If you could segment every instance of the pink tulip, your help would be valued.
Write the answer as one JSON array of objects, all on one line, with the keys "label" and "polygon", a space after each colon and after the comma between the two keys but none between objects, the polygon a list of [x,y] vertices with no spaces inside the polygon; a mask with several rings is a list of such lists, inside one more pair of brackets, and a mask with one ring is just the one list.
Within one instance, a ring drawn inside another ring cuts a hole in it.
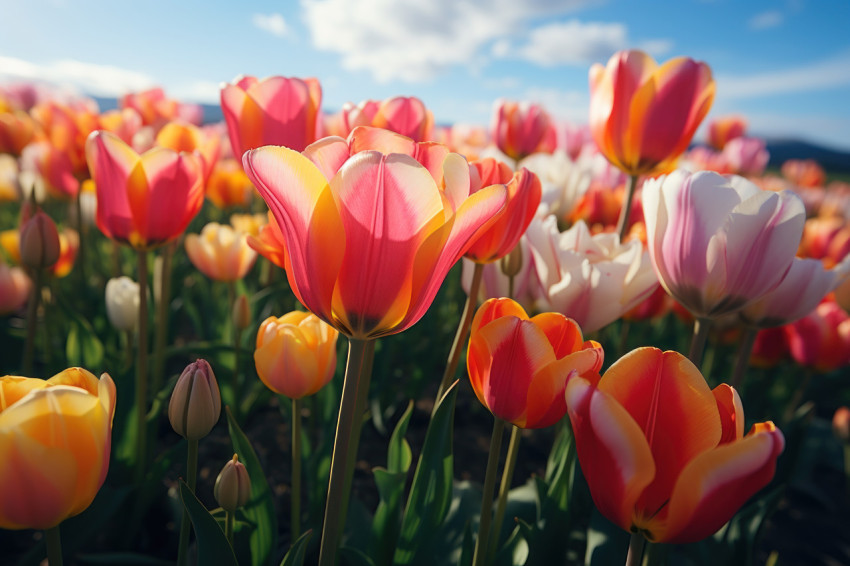
[{"label": "pink tulip", "polygon": [[399,96],[385,100],[380,104],[372,121],[373,126],[387,129],[410,138],[417,142],[426,141],[431,139],[434,122],[433,114],[427,109],[422,101],[415,97],[405,97]]},{"label": "pink tulip", "polygon": [[742,177],[724,177],[712,172],[687,173],[681,170],[647,182],[643,186],[643,203],[649,250],[658,279],[668,292],[697,318],[713,318],[739,310],[777,287],[789,270],[802,235],[806,209],[799,197],[788,191],[779,192],[763,191]]},{"label": "pink tulip", "polygon": [[332,137],[319,140],[300,153],[284,147],[264,147],[246,152],[242,165],[275,216],[287,244],[286,272],[294,293],[309,310],[351,338],[369,339],[402,331],[421,319],[449,270],[470,246],[474,237],[506,203],[506,188],[498,185],[470,194],[469,167],[465,159],[437,143],[419,143],[385,130],[359,127],[346,139]]},{"label": "pink tulip", "polygon": [[27,300],[32,285],[31,281],[22,268],[8,266],[0,257],[0,316],[4,316],[20,309]]},{"label": "pink tulip", "polygon": [[315,79],[304,79],[275,76],[260,80],[251,76],[238,77],[233,83],[225,84],[221,91],[221,105],[227,125],[233,152],[238,158],[248,150],[267,145],[282,145],[299,152],[317,139],[317,132],[322,93],[319,82]]},{"label": "pink tulip", "polygon": [[540,105],[527,102],[513,102],[502,100],[497,100],[494,105],[493,117],[491,123],[491,137],[498,148],[509,157],[518,160],[537,152],[550,153],[554,151],[557,143],[557,135],[549,115]]},{"label": "pink tulip", "polygon": [[757,176],[763,174],[769,160],[769,154],[764,140],[758,138],[742,137],[738,137],[729,141],[724,148],[722,154],[731,171],[736,174],[750,176]]},{"label": "pink tulip", "polygon": [[783,327],[792,357],[798,364],[824,372],[832,371],[850,364],[850,317],[834,300],[826,299],[809,314],[793,323]]}]

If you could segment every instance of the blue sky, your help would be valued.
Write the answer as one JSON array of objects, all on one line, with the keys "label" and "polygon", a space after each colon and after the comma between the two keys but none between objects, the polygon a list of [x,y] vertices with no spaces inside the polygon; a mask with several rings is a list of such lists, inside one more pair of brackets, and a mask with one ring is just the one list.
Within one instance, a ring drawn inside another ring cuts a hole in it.
[{"label": "blue sky", "polygon": [[345,102],[399,95],[418,95],[434,113],[438,122],[489,123],[493,102],[500,97],[541,102],[554,116],[577,123],[587,122],[589,66],[595,62],[604,63],[617,49],[641,47],[661,61],[683,54],[710,64],[717,83],[717,96],[708,118],[734,113],[747,117],[752,135],[798,138],[850,151],[850,0],[712,0],[646,1],[624,0],[307,0],[280,2],[61,0],[3,1],[4,30],[0,37],[0,82],[39,78],[70,85],[92,94],[110,97],[160,84],[169,96],[186,101],[217,103],[219,84],[240,75],[318,77],[323,87],[323,107],[335,111]]}]

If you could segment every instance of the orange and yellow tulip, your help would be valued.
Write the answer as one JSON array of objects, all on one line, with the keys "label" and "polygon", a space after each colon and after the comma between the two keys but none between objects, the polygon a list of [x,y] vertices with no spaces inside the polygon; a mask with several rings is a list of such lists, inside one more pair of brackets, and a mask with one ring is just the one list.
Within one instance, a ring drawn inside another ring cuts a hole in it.
[{"label": "orange and yellow tulip", "polygon": [[217,207],[223,209],[231,207],[245,207],[249,205],[255,192],[253,186],[243,170],[238,160],[231,158],[226,158],[216,163],[209,176],[206,183],[206,197]]},{"label": "orange and yellow tulip", "polygon": [[672,59],[660,66],[647,54],[639,50],[625,50],[614,54],[605,66],[596,63],[589,72],[591,96],[589,124],[592,136],[599,149],[610,162],[629,175],[655,175],[672,171],[679,157],[687,148],[697,128],[713,102],[715,87],[710,68],[704,63],[683,57]]},{"label": "orange and yellow tulip", "polygon": [[314,78],[303,79],[274,76],[260,80],[251,76],[243,76],[224,86],[221,91],[221,105],[227,126],[234,155],[240,157],[248,150],[267,145],[280,145],[299,152],[316,140],[322,93],[320,83]]},{"label": "orange and yellow tulip", "polygon": [[148,250],[167,243],[181,234],[200,209],[203,202],[203,175],[201,159],[197,154],[180,153],[164,148],[156,147],[140,155],[114,134],[104,131],[95,131],[89,138],[87,144],[87,158],[97,192],[96,224],[107,237],[129,245],[138,250]]},{"label": "orange and yellow tulip", "polygon": [[603,350],[598,342],[583,340],[581,330],[576,322],[558,313],[542,313],[530,319],[519,303],[507,298],[487,300],[478,310],[472,323],[467,358],[467,364],[471,385],[480,402],[497,417],[522,428],[542,428],[552,425],[563,417],[567,409],[564,399],[564,391],[569,376],[598,372],[603,362]]},{"label": "orange and yellow tulip", "polygon": [[745,437],[743,408],[737,392],[724,383],[711,390],[697,368],[680,353],[640,347],[614,363],[600,379],[597,375],[571,376],[566,387],[566,402],[575,437],[578,458],[596,507],[606,518],[627,531],[641,533],[652,542],[686,543],[698,541],[711,535],[730,519],[745,501],[772,480],[778,456],[784,448],[784,437],[772,422],[755,423]]},{"label": "orange and yellow tulip", "polygon": [[268,213],[268,223],[262,226],[257,236],[248,235],[248,245],[275,265],[283,269],[286,269],[286,246],[283,235],[277,221],[270,210]]},{"label": "orange and yellow tulip", "polygon": [[189,123],[176,121],[165,124],[158,132],[155,139],[156,145],[170,149],[176,152],[182,152],[191,153],[197,151],[203,162],[204,179],[206,183],[218,160],[220,152],[220,138],[214,134]]},{"label": "orange and yellow tulip", "polygon": [[743,117],[733,115],[714,119],[708,123],[708,128],[707,141],[708,145],[718,151],[722,151],[728,142],[732,140],[743,136],[747,128],[747,121]]},{"label": "orange and yellow tulip", "polygon": [[107,373],[99,379],[82,368],[69,368],[47,380],[15,376],[0,377],[0,459],[4,464],[0,469],[0,484],[3,493],[0,499],[0,529],[48,529],[85,510],[91,503],[105,479],[109,465],[112,427],[116,395],[115,385]]},{"label": "orange and yellow tulip", "polygon": [[267,146],[245,153],[242,165],[275,216],[286,242],[286,270],[290,285],[302,305],[349,337],[365,340],[400,332],[421,319],[450,268],[465,253],[481,229],[490,223],[506,202],[506,188],[500,184],[470,194],[470,172],[466,160],[440,144],[412,140],[386,130],[374,128],[356,128],[347,140],[329,136],[307,147],[303,154],[284,147]]},{"label": "orange and yellow tulip", "polygon": [[538,176],[523,167],[515,173],[505,164],[492,158],[487,158],[470,164],[474,171],[472,192],[494,184],[506,184],[508,196],[504,211],[495,222],[485,232],[481,233],[464,256],[478,263],[489,263],[500,259],[511,252],[527,229],[541,201],[542,186]]},{"label": "orange and yellow tulip", "polygon": [[243,278],[255,263],[257,255],[256,251],[249,246],[247,240],[247,234],[238,231],[229,225],[212,222],[204,226],[200,234],[188,234],[185,239],[185,249],[190,260],[194,266],[209,278],[220,281],[235,281]]},{"label": "orange and yellow tulip", "polygon": [[291,399],[297,399],[315,394],[333,378],[337,364],[336,345],[339,333],[310,312],[294,311],[279,317],[269,317],[261,324],[257,336],[254,358],[258,376],[268,388]]}]

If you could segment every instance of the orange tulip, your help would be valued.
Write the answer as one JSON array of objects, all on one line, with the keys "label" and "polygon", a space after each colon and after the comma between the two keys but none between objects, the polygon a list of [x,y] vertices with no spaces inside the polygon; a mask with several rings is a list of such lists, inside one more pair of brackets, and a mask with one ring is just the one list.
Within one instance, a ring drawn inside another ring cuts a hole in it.
[{"label": "orange tulip", "polygon": [[104,131],[96,131],[89,138],[87,144],[87,156],[97,193],[96,223],[101,231],[108,237],[129,245],[138,250],[147,250],[166,243],[180,235],[200,209],[203,201],[202,165],[198,154],[179,153],[163,148],[154,148],[140,155],[115,135]]},{"label": "orange tulip", "polygon": [[467,359],[467,364],[471,385],[480,402],[497,417],[522,428],[542,428],[552,425],[563,417],[567,408],[564,401],[564,389],[570,375],[595,374],[602,366],[603,352],[599,342],[583,340],[581,330],[576,322],[558,313],[544,313],[530,318],[519,304],[508,298],[489,299],[478,309],[472,324]]},{"label": "orange tulip", "polygon": [[590,127],[592,136],[600,150],[611,163],[630,175],[650,174],[654,175],[671,171],[680,155],[686,150],[697,128],[713,102],[715,87],[710,68],[704,63],[683,57],[672,59],[660,66],[647,54],[638,50],[623,50],[612,56],[606,67],[596,63],[590,70]]},{"label": "orange tulip", "polygon": [[801,160],[797,159],[791,159],[784,162],[781,167],[781,172],[784,177],[793,183],[802,187],[821,187],[825,184],[826,176],[824,169],[819,165],[817,161],[810,159]]},{"label": "orange tulip", "polygon": [[13,155],[20,155],[24,147],[34,139],[36,132],[36,125],[34,120],[25,112],[19,110],[15,111],[0,112],[0,153],[9,153]]},{"label": "orange tulip", "polygon": [[160,129],[155,138],[155,144],[179,152],[191,153],[197,151],[200,155],[203,161],[204,181],[208,179],[219,158],[220,150],[220,142],[219,137],[194,125],[183,122],[169,122]]},{"label": "orange tulip", "polygon": [[744,416],[740,398],[733,388],[725,384],[710,390],[699,370],[680,353],[640,347],[613,364],[603,376],[571,376],[566,387],[566,402],[574,432],[579,463],[588,482],[595,505],[604,516],[625,530],[642,533],[649,541],[677,543],[695,542],[711,535],[730,519],[746,500],[772,480],[778,456],[784,448],[784,437],[772,422],[756,423],[744,437]]},{"label": "orange tulip", "polygon": [[157,87],[143,91],[125,94],[119,101],[119,108],[124,109],[130,108],[134,110],[141,116],[143,125],[149,125],[158,126],[177,117],[180,113],[181,106],[177,101],[167,98],[162,88]]},{"label": "orange tulip", "polygon": [[286,246],[282,232],[280,227],[271,211],[268,211],[268,223],[261,227],[259,234],[256,236],[248,236],[248,242],[249,246],[277,266],[284,269],[286,268]]},{"label": "orange tulip", "polygon": [[557,135],[549,115],[540,105],[524,102],[519,103],[501,100],[496,100],[494,107],[494,111],[491,123],[491,137],[498,148],[510,158],[519,160],[536,152],[552,153],[557,145]]},{"label": "orange tulip", "polygon": [[97,104],[93,100],[84,99],[68,105],[59,104],[54,102],[45,102],[37,105],[31,110],[31,114],[39,125],[46,141],[56,150],[64,154],[70,163],[71,173],[79,177],[87,173],[86,164],[85,145],[87,137],[90,133],[98,128],[99,122]]},{"label": "orange tulip", "polygon": [[191,263],[209,278],[220,281],[235,281],[243,278],[255,263],[257,254],[247,243],[247,235],[234,229],[230,226],[212,222],[205,225],[200,234],[188,234],[185,239],[185,248]]},{"label": "orange tulip", "polygon": [[258,375],[266,386],[273,391],[293,399],[297,399],[315,394],[330,381],[334,374],[337,365],[336,344],[339,333],[310,312],[294,311],[279,317],[269,317],[261,324],[257,336],[254,358]]},{"label": "orange tulip", "polygon": [[724,116],[726,117],[716,118],[708,123],[708,132],[707,143],[712,147],[718,151],[722,151],[728,142],[736,138],[743,136],[747,127],[747,122],[742,116]]},{"label": "orange tulip", "polygon": [[143,127],[142,118],[138,111],[132,108],[124,108],[122,109],[116,109],[105,112],[100,116],[100,128],[111,132],[119,136],[127,145],[132,145],[135,134]]},{"label": "orange tulip", "polygon": [[48,529],[85,510],[91,503],[105,479],[109,465],[112,424],[116,396],[115,385],[107,373],[99,379],[82,368],[69,368],[47,380],[14,376],[0,377],[0,459],[4,464],[0,469],[0,529]]},{"label": "orange tulip", "polygon": [[515,173],[507,165],[492,158],[487,158],[470,164],[474,169],[472,193],[492,184],[506,184],[508,194],[504,212],[489,229],[480,234],[464,256],[478,263],[489,263],[500,259],[511,252],[527,229],[541,201],[542,189],[541,182],[537,176],[524,167]]},{"label": "orange tulip", "polygon": [[289,78],[277,76],[260,80],[246,75],[223,87],[221,91],[221,105],[227,125],[233,152],[238,158],[248,150],[271,144],[284,146],[300,152],[316,139],[321,100],[321,87],[316,79]]},{"label": "orange tulip", "polygon": [[255,191],[253,185],[244,172],[238,160],[229,157],[216,163],[206,182],[206,196],[215,206],[222,209],[232,207],[244,207],[250,204]]},{"label": "orange tulip", "polygon": [[348,138],[325,137],[299,153],[288,148],[269,146],[247,152],[243,158],[243,167],[276,217],[286,242],[286,270],[289,282],[298,299],[311,311],[349,337],[365,340],[400,332],[422,318],[451,266],[464,254],[477,234],[506,203],[506,187],[492,186],[470,195],[469,166],[463,157],[436,143],[418,143],[383,129],[356,128]]}]

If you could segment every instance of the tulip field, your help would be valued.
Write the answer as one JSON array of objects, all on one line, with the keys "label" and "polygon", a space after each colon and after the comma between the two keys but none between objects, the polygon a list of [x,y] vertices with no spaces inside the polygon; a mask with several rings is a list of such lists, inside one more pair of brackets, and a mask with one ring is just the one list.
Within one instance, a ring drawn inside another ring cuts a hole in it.
[{"label": "tulip field", "polygon": [[[659,64],[641,50],[624,50],[589,71],[590,107],[585,124],[560,123],[536,102],[495,100],[489,127],[442,123],[419,98],[400,96],[324,108],[318,79],[242,76],[221,86],[221,123],[203,123],[201,109],[155,89],[125,94],[115,110],[101,111],[93,100],[29,84],[0,85],[0,544],[0,564],[321,566],[780,565],[850,565],[850,182],[807,158],[770,166],[767,143],[749,134],[746,116],[714,116],[715,83],[709,64],[681,56]],[[702,124],[706,140],[693,139]]]}]

